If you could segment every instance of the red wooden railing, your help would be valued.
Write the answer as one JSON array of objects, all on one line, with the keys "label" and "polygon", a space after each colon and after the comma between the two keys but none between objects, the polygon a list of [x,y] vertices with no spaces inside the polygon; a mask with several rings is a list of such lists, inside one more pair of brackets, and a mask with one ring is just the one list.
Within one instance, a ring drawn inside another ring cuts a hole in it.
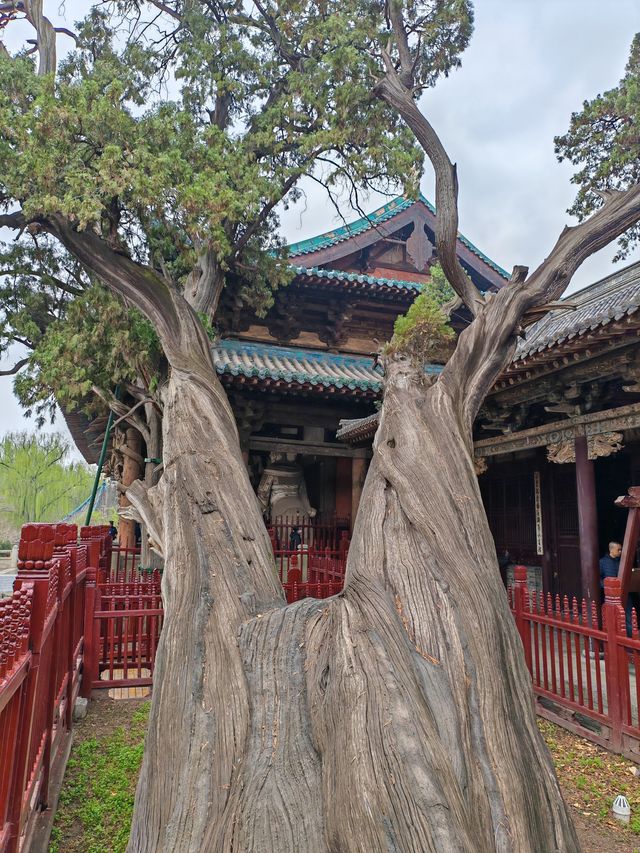
[{"label": "red wooden railing", "polygon": [[74,529],[67,525],[25,525],[19,546],[17,575],[12,596],[0,603],[0,851],[16,851],[28,846],[34,831],[38,814],[48,803],[50,775],[55,768],[66,764],[74,702],[79,690],[85,623],[86,546],[77,546]]},{"label": "red wooden railing", "polygon": [[275,551],[290,548],[292,532],[296,529],[302,544],[311,549],[322,550],[327,548],[337,551],[348,550],[350,523],[350,519],[332,515],[327,518],[302,516],[276,516],[268,526],[269,534]]},{"label": "red wooden railing", "polygon": [[508,591],[510,605],[523,644],[526,664],[531,675],[538,713],[604,747],[623,754],[637,761],[640,757],[640,682],[640,636],[637,615],[633,610],[631,636],[627,637],[624,608],[621,603],[621,584],[618,578],[605,578],[605,599],[601,608],[564,597],[529,593],[526,569],[518,565],[515,569],[515,584]]},{"label": "red wooden railing", "polygon": [[[113,548],[106,527],[81,528],[79,544],[76,527],[68,525],[26,525],[23,529],[13,596],[0,602],[0,853],[23,849],[33,833],[38,813],[47,805],[50,774],[60,761],[64,767],[75,698],[80,693],[87,698],[93,689],[151,685],[163,615],[159,573],[141,573],[136,551]],[[640,685],[635,678],[640,662],[640,635],[636,613],[633,617],[631,637],[627,637],[618,579],[605,580],[606,599],[602,608],[529,592],[525,567],[515,567],[515,583],[508,591],[510,605],[523,645],[526,664],[531,675],[539,713],[601,745],[637,760],[640,756]],[[292,551],[276,550],[275,558],[289,603],[305,597],[326,598],[343,590],[347,547],[319,549],[304,546]]]},{"label": "red wooden railing", "polygon": [[323,549],[317,550],[304,545],[295,550],[274,550],[277,570],[289,604],[306,597],[324,599],[341,591],[344,585],[346,566],[346,549],[340,550]]},{"label": "red wooden railing", "polygon": [[155,571],[152,575],[141,576],[134,582],[115,582],[107,581],[97,586],[94,614],[94,641],[98,646],[92,670],[91,684],[93,688],[110,687],[143,686],[151,685],[163,614],[159,574]]}]

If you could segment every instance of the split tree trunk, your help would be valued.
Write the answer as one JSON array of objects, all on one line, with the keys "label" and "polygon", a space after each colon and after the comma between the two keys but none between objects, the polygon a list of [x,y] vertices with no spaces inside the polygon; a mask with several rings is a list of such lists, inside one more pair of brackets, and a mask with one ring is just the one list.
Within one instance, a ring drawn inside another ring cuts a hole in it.
[{"label": "split tree trunk", "polygon": [[166,564],[163,588],[166,616],[155,675],[150,726],[129,851],[439,851],[574,851],[580,849],[563,802],[548,753],[537,728],[528,673],[501,581],[471,459],[471,439],[454,428],[461,418],[440,382],[428,389],[417,370],[401,359],[389,365],[385,403],[350,551],[346,591],[333,599],[284,606],[265,529],[249,484],[232,424],[216,380],[211,391],[178,371],[172,374],[164,417],[165,471],[160,485]]},{"label": "split tree trunk", "polygon": [[137,853],[359,851],[576,851],[580,849],[535,719],[530,682],[500,576],[472,462],[472,423],[486,390],[512,356],[518,319],[536,297],[513,283],[494,297],[460,338],[455,352],[433,387],[420,369],[401,357],[388,360],[384,404],[350,550],[344,593],[326,601],[307,600],[286,607],[260,510],[248,478],[231,409],[213,367],[209,342],[197,317],[180,295],[154,274],[109,251],[91,234],[79,234],[56,220],[56,233],[66,246],[112,288],[134,302],[155,324],[171,367],[163,417],[164,471],[160,482],[147,492],[139,480],[127,493],[165,556],[163,583],[165,622],[158,651],[148,737],[137,793],[129,851]]}]

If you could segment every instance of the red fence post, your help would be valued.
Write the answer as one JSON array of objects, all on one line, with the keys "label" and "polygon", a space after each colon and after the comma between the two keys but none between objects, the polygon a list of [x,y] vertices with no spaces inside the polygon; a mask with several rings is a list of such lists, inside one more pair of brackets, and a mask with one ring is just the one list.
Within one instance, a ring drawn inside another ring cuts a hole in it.
[{"label": "red fence post", "polygon": [[98,569],[95,565],[87,566],[85,594],[84,638],[83,670],[80,694],[83,698],[90,699],[93,683],[98,678],[99,661],[98,656],[98,647],[99,638],[94,615],[96,609],[98,594],[96,582]]},{"label": "red fence post", "polygon": [[26,584],[9,598],[0,601],[0,849],[8,851],[13,833],[11,819],[17,813],[19,819],[20,813],[15,804],[21,804],[22,788],[18,789],[17,779],[22,778],[20,771],[20,761],[24,762],[28,747],[29,732],[22,715],[27,711],[25,700],[28,690],[31,655],[29,648],[29,631],[31,623],[33,584]]},{"label": "red fence post", "polygon": [[32,771],[31,763],[34,743],[42,742],[45,746],[51,735],[51,731],[35,730],[48,722],[48,708],[43,708],[43,703],[49,700],[51,683],[55,681],[55,657],[48,655],[45,666],[41,666],[41,654],[45,643],[51,643],[50,639],[44,640],[45,626],[51,617],[57,618],[57,569],[52,566],[54,534],[52,525],[23,525],[18,555],[18,572],[14,585],[14,591],[33,585],[32,609],[29,630],[29,646],[32,653],[31,664],[24,691],[16,749],[16,756],[9,800],[8,817],[11,829],[6,852],[11,853],[19,849],[21,835],[26,819],[23,807],[30,808],[31,803],[23,803]]},{"label": "red fence post", "polygon": [[514,566],[514,613],[517,629],[520,635],[523,645],[526,664],[531,675],[532,673],[531,628],[530,622],[525,615],[529,610],[529,596],[527,586],[527,570],[525,566]]},{"label": "red fence post", "polygon": [[605,578],[604,583],[605,599],[602,611],[603,628],[606,634],[605,655],[605,667],[607,690],[608,709],[612,727],[611,736],[611,749],[618,752],[622,746],[623,709],[625,705],[625,693],[624,676],[628,674],[622,666],[621,654],[625,655],[625,649],[619,645],[619,634],[621,625],[626,640],[626,632],[624,618],[624,611],[621,604],[621,579],[616,578]]},{"label": "red fence post", "polygon": [[77,543],[77,526],[61,523],[55,526],[55,545],[54,554],[64,561],[68,568],[71,582],[71,589],[65,604],[67,616],[64,634],[60,633],[57,642],[66,644],[65,664],[67,680],[65,714],[65,728],[71,732],[73,720],[74,690],[75,660],[75,647],[74,636],[76,624],[76,587],[77,583],[75,554],[71,554]]}]

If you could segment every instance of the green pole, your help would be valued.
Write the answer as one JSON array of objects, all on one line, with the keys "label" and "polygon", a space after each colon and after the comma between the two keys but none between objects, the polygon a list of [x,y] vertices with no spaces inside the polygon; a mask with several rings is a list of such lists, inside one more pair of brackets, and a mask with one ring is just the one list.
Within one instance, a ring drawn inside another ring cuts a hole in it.
[{"label": "green pole", "polygon": [[[94,507],[95,500],[104,463],[108,446],[108,443],[114,419],[114,411],[110,410],[103,441],[95,478],[85,521],[85,526],[89,526]],[[120,389],[118,385],[115,390],[115,396],[118,400]]]}]

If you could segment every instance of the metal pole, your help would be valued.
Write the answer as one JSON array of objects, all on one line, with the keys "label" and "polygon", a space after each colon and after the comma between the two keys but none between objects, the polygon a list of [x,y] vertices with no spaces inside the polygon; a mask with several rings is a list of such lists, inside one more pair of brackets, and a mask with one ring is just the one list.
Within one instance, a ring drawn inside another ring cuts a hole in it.
[{"label": "metal pole", "polygon": [[[114,417],[114,411],[110,410],[103,441],[96,474],[90,499],[85,522],[85,526],[89,526],[94,507],[95,500],[107,450],[109,438],[113,423]],[[120,388],[118,385],[115,390],[115,397],[119,400]]]}]

